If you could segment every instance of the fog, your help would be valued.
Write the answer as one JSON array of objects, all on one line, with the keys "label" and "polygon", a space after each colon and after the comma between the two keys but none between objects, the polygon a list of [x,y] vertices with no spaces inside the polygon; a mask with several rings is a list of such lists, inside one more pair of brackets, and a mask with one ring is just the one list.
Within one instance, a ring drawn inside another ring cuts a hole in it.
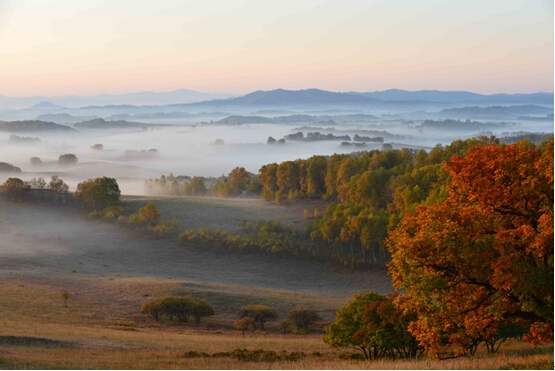
[{"label": "fog", "polygon": [[[195,118],[143,119],[127,119],[133,122],[150,123],[149,127],[122,130],[84,129],[76,127],[76,131],[70,133],[48,132],[0,133],[0,160],[22,168],[22,173],[15,175],[26,181],[33,177],[59,175],[74,190],[77,183],[90,178],[105,176],[116,178],[124,194],[142,194],[144,181],[166,174],[216,177],[229,173],[235,166],[242,166],[254,174],[264,164],[314,156],[381,149],[384,143],[391,143],[393,148],[405,147],[429,150],[437,144],[448,144],[455,140],[481,135],[495,135],[499,137],[523,131],[553,133],[553,121],[492,119],[478,121],[492,123],[487,130],[469,129],[463,125],[452,127],[448,130],[434,130],[421,125],[425,117],[437,120],[437,116],[432,112],[365,112],[375,114],[377,119],[358,122],[341,121],[336,115],[345,114],[339,110],[331,112],[322,109],[312,115],[326,114],[326,118],[338,120],[331,125],[324,122],[303,122],[280,124],[261,124],[253,123],[236,125],[198,124],[202,121],[216,121],[227,116],[228,112],[205,113]],[[355,134],[372,137],[383,136],[383,143],[368,142],[365,147],[341,146],[341,140],[309,141],[288,141],[283,144],[266,144],[269,136],[278,140],[299,130],[306,136],[308,132],[330,133],[338,136],[349,135],[352,139]],[[77,166],[58,166],[58,156],[68,153],[75,154],[79,160]],[[158,156],[133,158],[125,154],[125,150],[141,150],[158,149]],[[10,134],[28,137],[38,137],[41,141],[37,143],[15,143],[9,140]],[[270,118],[296,112],[282,111],[260,111],[255,114]],[[39,157],[44,163],[40,166],[31,166],[29,157]],[[0,173],[1,182],[14,174]],[[95,144],[103,144],[103,150],[90,149]],[[213,144],[218,138],[224,144]]]}]

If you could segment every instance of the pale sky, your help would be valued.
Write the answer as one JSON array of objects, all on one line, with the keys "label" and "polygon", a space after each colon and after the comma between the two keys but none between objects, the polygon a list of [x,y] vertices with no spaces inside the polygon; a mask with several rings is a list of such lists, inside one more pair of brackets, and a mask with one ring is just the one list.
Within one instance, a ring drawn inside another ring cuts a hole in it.
[{"label": "pale sky", "polygon": [[0,0],[0,95],[14,96],[119,93],[143,91],[169,91],[183,88],[215,93],[243,94],[256,90],[317,88],[335,91],[370,91],[397,88],[411,90],[431,89],[450,90],[467,90],[480,93],[526,93],[553,90],[554,46],[553,0],[418,0],[154,0],[123,0],[101,1],[67,0]]}]

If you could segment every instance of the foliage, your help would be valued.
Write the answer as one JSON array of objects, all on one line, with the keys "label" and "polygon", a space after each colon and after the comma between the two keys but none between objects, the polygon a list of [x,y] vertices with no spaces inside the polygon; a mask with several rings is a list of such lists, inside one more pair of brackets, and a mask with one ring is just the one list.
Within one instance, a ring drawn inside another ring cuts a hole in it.
[{"label": "foliage", "polygon": [[58,160],[58,164],[64,166],[74,165],[77,164],[78,160],[78,158],[73,154],[63,154],[65,155],[60,155]]},{"label": "foliage", "polygon": [[254,329],[264,329],[264,324],[269,321],[277,318],[278,316],[277,311],[273,308],[263,305],[248,305],[241,308],[238,314],[239,319],[247,318],[251,318],[254,322]]},{"label": "foliage", "polygon": [[307,330],[317,322],[321,320],[321,318],[317,312],[314,309],[310,308],[296,307],[290,311],[287,318],[294,324],[297,329],[303,330]]},{"label": "foliage", "polygon": [[175,236],[179,233],[179,222],[175,218],[170,221],[163,220],[154,226],[148,226],[148,230],[154,238],[162,238],[167,239],[171,238]]},{"label": "foliage", "polygon": [[188,296],[184,297],[167,296],[162,298],[148,300],[141,306],[141,312],[149,315],[156,321],[160,321],[163,316],[167,316],[171,320],[176,319],[181,322],[188,322],[188,318],[193,318],[197,324],[200,324],[202,318],[214,315],[214,311],[206,301],[207,300],[193,298]]},{"label": "foliage", "polygon": [[519,142],[513,145],[485,144],[469,149],[465,157],[455,156],[444,165],[452,180],[449,186],[449,198],[440,205],[417,207],[415,215],[407,214],[387,242],[392,254],[390,269],[395,287],[406,290],[408,294],[407,300],[399,301],[399,305],[406,310],[414,310],[418,315],[418,320],[411,324],[410,330],[429,353],[437,354],[442,340],[458,346],[460,354],[474,351],[477,341],[490,339],[498,333],[501,325],[515,322],[531,326],[527,338],[534,344],[553,340],[553,139],[542,147],[538,148],[529,142]]},{"label": "foliage", "polygon": [[234,321],[234,327],[237,329],[242,331],[242,336],[244,337],[246,331],[250,330],[254,330],[256,326],[256,322],[253,317],[246,316],[241,318]]},{"label": "foliage", "polygon": [[152,225],[156,225],[158,221],[160,214],[156,207],[153,203],[147,203],[143,208],[139,209],[139,220],[145,224],[147,228],[151,226]]},{"label": "foliage", "polygon": [[55,203],[60,195],[62,196],[62,200],[65,204],[65,195],[68,191],[69,190],[69,186],[61,179],[56,175],[55,175],[53,176],[52,176],[51,180],[48,185],[48,189],[49,189],[52,196],[53,203],[54,201]]},{"label": "foliage", "polygon": [[7,197],[8,197],[13,201],[19,200],[22,198],[25,187],[25,183],[21,179],[17,178],[8,178],[2,185],[2,194]]},{"label": "foliage", "polygon": [[117,182],[114,178],[102,177],[103,178],[90,179],[86,181],[79,183],[75,193],[75,197],[79,205],[86,206],[86,207],[95,212],[104,208],[117,205],[119,201],[121,193]]},{"label": "foliage", "polygon": [[363,318],[366,305],[379,301],[383,301],[387,298],[379,294],[373,292],[369,292],[365,294],[362,293],[353,295],[353,300],[339,310],[336,314],[336,319],[330,326],[326,328],[327,335],[323,339],[326,344],[333,347],[347,347],[352,348],[363,353],[365,358],[370,359],[372,355],[371,348],[359,338],[355,338],[356,334],[365,329],[365,325]]}]

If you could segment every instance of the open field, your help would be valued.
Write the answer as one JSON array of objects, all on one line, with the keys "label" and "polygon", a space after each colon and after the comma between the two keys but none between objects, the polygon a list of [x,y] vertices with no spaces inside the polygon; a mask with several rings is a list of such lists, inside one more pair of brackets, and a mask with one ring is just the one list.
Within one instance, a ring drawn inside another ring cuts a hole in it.
[{"label": "open field", "polygon": [[[500,348],[504,353],[493,357],[482,353],[477,357],[438,362],[433,360],[371,362],[340,359],[348,350],[330,348],[322,342],[323,326],[332,321],[336,310],[347,302],[353,293],[371,290],[386,293],[393,291],[385,269],[360,272],[334,268],[318,262],[285,259],[273,260],[261,255],[248,255],[184,249],[175,242],[142,239],[112,223],[87,219],[84,214],[68,206],[10,203],[0,198],[0,368],[88,368],[161,368],[168,369],[191,368],[361,369],[372,368],[403,369],[520,368],[550,368],[553,363],[553,348],[534,348],[524,343],[513,341]],[[203,217],[221,223],[222,227],[232,229],[238,218],[273,218],[293,226],[297,213],[289,209],[298,208],[301,223],[303,203],[278,206],[257,200],[173,199],[153,198],[164,218],[174,217],[196,229]],[[265,332],[249,333],[244,337],[231,326],[240,307],[252,303],[269,305],[276,308],[282,319],[292,307],[303,306],[315,308],[323,318],[314,333],[282,335],[276,332],[274,323],[269,323]],[[204,319],[202,325],[154,322],[140,312],[140,306],[147,299],[166,295],[189,295],[206,299],[214,308],[217,315]],[[304,352],[291,361],[243,361],[234,356],[211,357],[215,353],[243,349],[279,352]],[[59,295],[61,290],[68,290],[73,296],[65,307]],[[151,199],[125,197],[124,201],[141,206]]]},{"label": "open field", "polygon": [[305,218],[303,213],[306,208],[312,214],[317,207],[321,216],[330,202],[319,200],[285,200],[284,204],[278,205],[274,202],[267,202],[259,198],[238,198],[180,197],[124,196],[121,201],[135,209],[142,207],[148,202],[153,201],[160,212],[162,219],[171,219],[176,218],[179,222],[182,229],[197,229],[204,227],[215,229],[222,229],[232,233],[240,232],[242,221],[254,222],[261,220],[276,220],[287,226],[298,229],[303,229],[310,220]]},{"label": "open field", "polygon": [[[0,368],[54,368],[85,369],[112,368],[122,369],[151,368],[174,369],[186,368],[295,369],[464,369],[468,368],[497,369],[550,368],[553,363],[553,347],[534,348],[522,342],[512,341],[504,345],[499,355],[491,356],[482,353],[476,357],[441,361],[423,359],[418,361],[357,361],[339,359],[340,355],[348,351],[328,348],[321,340],[322,334],[283,335],[270,332],[249,334],[243,338],[240,333],[219,325],[228,320],[226,315],[221,315],[199,326],[191,324],[184,325],[167,323],[160,325],[137,313],[136,306],[142,299],[143,292],[148,291],[153,295],[178,291],[180,283],[150,279],[84,280],[78,279],[71,283],[60,281],[60,286],[50,283],[3,279],[0,290],[3,299],[0,303]],[[305,353],[294,361],[250,362],[227,356],[211,357],[214,353],[244,349],[262,349],[279,353],[283,350]],[[63,307],[57,288],[64,284],[82,290],[69,300],[68,307]],[[288,303],[295,299],[281,293],[255,292],[262,297],[276,296]],[[317,304],[318,298],[305,296],[304,300]]]}]

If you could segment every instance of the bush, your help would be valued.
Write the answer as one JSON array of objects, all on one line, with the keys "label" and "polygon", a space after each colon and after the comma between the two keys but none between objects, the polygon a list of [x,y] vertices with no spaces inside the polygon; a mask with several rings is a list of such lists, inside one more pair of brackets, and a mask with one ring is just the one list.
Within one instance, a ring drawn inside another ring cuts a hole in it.
[{"label": "bush", "polygon": [[177,219],[174,218],[170,221],[162,221],[155,226],[148,227],[148,231],[156,238],[161,238],[168,239],[174,237],[177,233],[179,229],[179,225]]}]

